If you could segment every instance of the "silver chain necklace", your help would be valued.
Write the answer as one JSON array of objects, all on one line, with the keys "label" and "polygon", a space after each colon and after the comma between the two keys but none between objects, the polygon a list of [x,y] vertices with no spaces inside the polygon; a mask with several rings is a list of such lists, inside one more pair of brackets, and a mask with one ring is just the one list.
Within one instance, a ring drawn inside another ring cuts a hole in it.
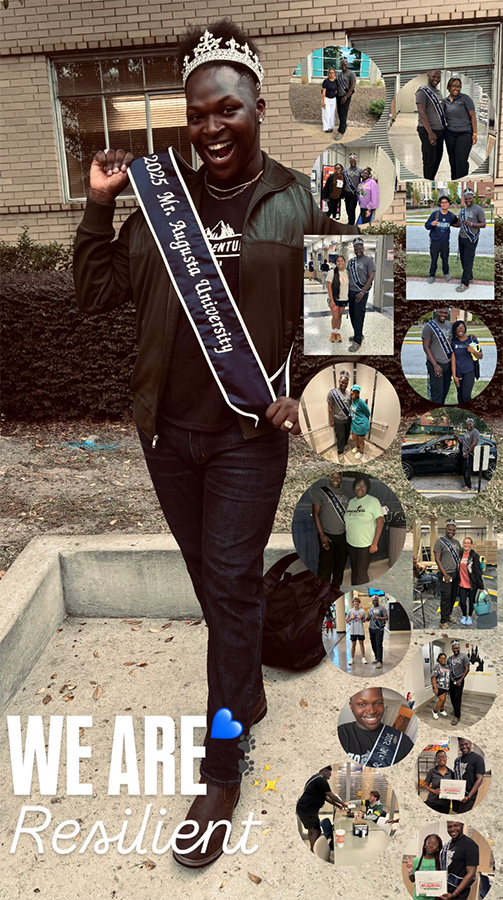
[{"label": "silver chain necklace", "polygon": [[[209,195],[215,199],[224,201],[231,199],[240,194],[260,178],[263,173],[264,169],[261,169],[255,177],[248,182],[233,188],[222,189],[209,185],[207,181],[207,173],[205,173],[204,178],[205,187]],[[213,191],[217,191],[220,193],[227,193],[227,196],[221,196],[217,193],[213,193]],[[229,191],[233,191],[233,193],[228,193]]]}]

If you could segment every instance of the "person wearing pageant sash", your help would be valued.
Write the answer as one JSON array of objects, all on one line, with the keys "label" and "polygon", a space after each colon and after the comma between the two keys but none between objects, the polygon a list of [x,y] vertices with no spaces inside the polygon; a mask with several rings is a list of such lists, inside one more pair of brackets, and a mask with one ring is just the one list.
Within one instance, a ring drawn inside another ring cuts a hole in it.
[{"label": "person wearing pageant sash", "polygon": [[447,825],[447,830],[450,839],[443,847],[440,854],[440,868],[447,871],[447,892],[441,895],[441,900],[467,900],[470,894],[471,887],[476,877],[480,859],[479,848],[475,841],[463,833],[465,825],[461,822],[449,821]]},{"label": "person wearing pageant sash", "polygon": [[365,436],[369,433],[370,427],[370,410],[366,402],[360,398],[361,388],[359,384],[354,384],[351,389],[351,405],[350,409],[351,417],[351,436],[355,445],[352,452],[355,452],[355,460],[361,460],[363,456],[365,445]]},{"label": "person wearing pageant sash", "polygon": [[468,675],[470,667],[470,662],[468,656],[460,651],[460,645],[459,641],[453,641],[451,645],[452,653],[447,662],[451,673],[449,688],[450,699],[453,707],[454,714],[451,720],[451,725],[457,725],[461,717],[462,698],[466,676]]},{"label": "person wearing pageant sash", "polygon": [[386,711],[382,688],[376,687],[363,690],[353,695],[349,701],[349,706],[355,720],[338,726],[338,735],[343,749],[355,763],[372,768],[387,767],[404,759],[413,748],[413,742],[406,734],[391,726],[381,724]]},{"label": "person wearing pageant sash", "polygon": [[369,292],[375,277],[375,263],[372,258],[364,253],[364,242],[362,238],[358,238],[353,242],[355,257],[348,262],[349,288],[349,314],[354,331],[349,348],[349,352],[355,352],[360,349],[363,339],[363,329]]},{"label": "person wearing pageant sash", "polygon": [[341,70],[338,74],[336,79],[337,87],[337,95],[336,99],[337,105],[337,110],[339,121],[338,132],[335,136],[335,140],[341,140],[347,129],[347,121],[351,99],[356,87],[356,76],[354,72],[348,68],[348,64],[347,59],[343,57],[341,60]]},{"label": "person wearing pageant sash", "polygon": [[326,133],[332,132],[335,125],[335,117],[337,101],[337,89],[336,72],[334,68],[330,68],[327,73],[327,77],[322,83],[322,117],[323,131]]},{"label": "person wearing pageant sash", "polygon": [[346,621],[350,626],[351,655],[348,661],[348,666],[353,666],[356,648],[356,643],[359,642],[361,654],[363,664],[367,666],[367,661],[365,655],[365,636],[364,625],[366,618],[365,610],[361,609],[359,597],[353,600],[353,606],[346,615]]},{"label": "person wearing pageant sash", "polygon": [[470,402],[477,372],[476,367],[479,360],[483,358],[483,353],[474,335],[468,335],[465,321],[459,320],[452,324],[452,352],[451,359],[452,377],[457,389],[458,403]]},{"label": "person wearing pageant sash", "polygon": [[451,359],[452,355],[452,331],[449,319],[449,308],[440,308],[435,311],[435,316],[422,327],[422,344],[426,359],[428,387],[428,396],[431,401],[443,406],[450,388],[452,377]]},{"label": "person wearing pageant sash", "polygon": [[447,766],[447,755],[445,750],[441,749],[435,753],[435,766],[430,768],[421,785],[427,790],[428,794],[425,804],[438,813],[449,814],[450,810],[450,800],[439,796],[441,789],[441,780],[446,779],[451,780],[455,778],[454,771]]},{"label": "person wearing pageant sash", "polygon": [[330,270],[327,275],[327,287],[329,306],[332,313],[330,342],[342,342],[341,327],[343,311],[348,302],[349,296],[349,279],[344,256],[338,255],[335,262],[335,267]]},{"label": "person wearing pageant sash", "polygon": [[349,501],[346,512],[346,537],[351,565],[351,585],[363,585],[369,582],[369,569],[372,555],[377,553],[379,540],[384,526],[384,519],[381,504],[377,498],[369,494],[371,484],[370,479],[366,474],[356,475],[352,486],[355,497]]},{"label": "person wearing pageant sash", "polygon": [[427,72],[427,83],[416,91],[415,98],[418,114],[418,121],[417,130],[421,143],[423,167],[423,178],[434,181],[442,158],[443,152],[445,121],[443,106],[443,98],[438,86],[441,80],[441,70],[435,69]]},{"label": "person wearing pageant sash", "polygon": [[447,87],[449,94],[443,101],[444,114],[446,123],[444,136],[450,164],[452,181],[463,178],[469,173],[469,156],[472,148],[477,142],[477,123],[474,102],[469,95],[461,93],[462,83],[460,77],[451,77],[448,82]]},{"label": "person wearing pageant sash", "polygon": [[349,166],[343,168],[344,186],[342,193],[342,197],[344,201],[349,224],[354,226],[356,217],[356,211],[358,203],[359,192],[358,188],[361,180],[363,169],[357,165],[357,154],[351,153],[349,157]]},{"label": "person wearing pageant sash", "polygon": [[368,167],[362,171],[362,179],[359,185],[359,196],[358,201],[361,210],[358,225],[367,225],[371,223],[376,210],[379,205],[379,188],[377,182],[372,176],[372,170]]},{"label": "person wearing pageant sash", "polygon": [[424,226],[429,231],[430,241],[429,247],[430,257],[430,263],[428,283],[432,284],[435,279],[439,256],[441,257],[443,274],[446,281],[450,281],[452,277],[449,272],[450,232],[451,226],[457,226],[459,219],[449,210],[450,202],[449,197],[443,196],[439,198],[439,208],[430,215]]},{"label": "person wearing pageant sash", "polygon": [[[422,848],[421,855],[407,860],[406,864],[409,880],[415,884],[415,872],[433,872],[441,870],[440,855],[443,845],[441,838],[436,834],[430,834],[424,839]],[[426,894],[418,894],[414,885],[413,895],[413,900],[429,900]]]},{"label": "person wearing pageant sash", "polygon": [[473,465],[473,457],[475,448],[477,447],[480,436],[479,430],[474,427],[474,420],[470,417],[465,420],[466,431],[462,438],[458,436],[458,440],[461,445],[463,468],[463,483],[461,490],[468,493],[471,489],[471,477]]},{"label": "person wearing pageant sash", "polygon": [[[76,240],[74,270],[78,305],[85,314],[104,312],[132,299],[137,309],[139,349],[132,376],[134,414],[146,460],[163,513],[183,555],[208,627],[208,675],[207,732],[201,770],[202,790],[187,813],[203,833],[210,821],[230,821],[239,798],[244,751],[240,737],[211,737],[216,711],[227,707],[246,734],[267,712],[260,665],[264,614],[263,553],[270,534],[286,470],[289,432],[299,433],[298,404],[287,396],[288,373],[284,368],[302,311],[304,234],[341,233],[341,226],[327,219],[315,204],[307,177],[282,166],[260,150],[260,130],[266,108],[259,92],[264,74],[255,45],[234,23],[224,20],[205,28],[193,27],[179,42],[179,59],[186,96],[188,136],[203,165],[195,172],[173,150],[132,160],[123,150],[98,152],[91,165],[90,196]],[[221,855],[226,828],[213,830],[208,843],[174,859],[192,869],[208,865]],[[127,219],[113,243],[114,200],[127,185],[128,165],[141,208]],[[189,849],[193,843],[186,829],[177,837],[178,847]]]},{"label": "person wearing pageant sash", "polygon": [[452,801],[453,811],[462,813],[472,809],[476,802],[479,789],[483,783],[485,772],[485,763],[483,757],[474,751],[472,742],[464,738],[458,738],[458,745],[460,755],[456,759],[454,763],[454,774],[452,777],[456,780],[463,780],[466,782],[465,789],[466,792],[464,798]]},{"label": "person wearing pageant sash", "polygon": [[382,668],[383,664],[383,644],[385,627],[388,620],[388,613],[384,605],[380,603],[380,597],[375,595],[372,598],[372,607],[368,610],[367,619],[369,623],[369,635],[374,656],[373,664],[378,668]]},{"label": "person wearing pageant sash", "polygon": [[329,423],[332,428],[333,426],[337,444],[338,462],[344,464],[344,451],[348,443],[351,430],[351,415],[350,411],[351,401],[351,396],[348,388],[350,377],[349,372],[342,370],[339,374],[338,387],[331,390],[327,396]]},{"label": "person wearing pageant sash", "polygon": [[437,539],[433,547],[436,564],[441,577],[440,590],[440,628],[447,628],[449,622],[455,623],[455,619],[451,615],[459,585],[459,569],[461,557],[461,544],[455,539],[456,529],[455,520],[447,520],[445,524],[445,534]]},{"label": "person wearing pageant sash", "polygon": [[349,497],[341,487],[342,483],[342,477],[340,473],[334,472],[329,475],[329,484],[311,488],[310,495],[312,503],[312,515],[318,534],[320,548],[317,576],[338,586],[342,583],[347,556],[345,513],[349,501]]},{"label": "person wearing pageant sash", "polygon": [[459,229],[458,245],[462,272],[461,283],[457,286],[456,291],[461,293],[467,290],[473,277],[473,266],[480,234],[480,230],[486,227],[486,217],[484,211],[480,205],[474,203],[474,192],[470,188],[463,191],[464,204],[461,208],[459,216]]}]

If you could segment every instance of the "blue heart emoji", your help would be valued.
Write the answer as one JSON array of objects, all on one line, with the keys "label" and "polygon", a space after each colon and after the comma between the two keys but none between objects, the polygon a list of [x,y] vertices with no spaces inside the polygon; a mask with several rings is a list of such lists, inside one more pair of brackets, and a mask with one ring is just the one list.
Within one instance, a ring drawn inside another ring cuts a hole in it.
[{"label": "blue heart emoji", "polygon": [[243,731],[243,726],[239,721],[233,720],[231,710],[227,708],[220,708],[215,714],[212,724],[211,733],[211,738],[220,739],[231,739],[239,736]]}]

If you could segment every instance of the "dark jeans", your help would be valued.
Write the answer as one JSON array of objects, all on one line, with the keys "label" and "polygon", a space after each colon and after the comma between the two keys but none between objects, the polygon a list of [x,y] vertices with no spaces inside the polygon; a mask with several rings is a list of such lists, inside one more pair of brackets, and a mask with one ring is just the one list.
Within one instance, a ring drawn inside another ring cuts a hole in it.
[{"label": "dark jeans", "polygon": [[449,251],[450,247],[448,241],[444,242],[434,240],[430,240],[430,254],[431,262],[429,272],[429,276],[435,276],[438,262],[438,258],[440,255],[442,262],[443,275],[449,274]]},{"label": "dark jeans", "polygon": [[348,302],[350,320],[353,328],[354,340],[357,344],[361,344],[363,337],[363,331],[366,309],[366,305],[368,300],[369,292],[364,293],[362,299],[358,302],[355,298],[359,292],[357,291],[349,290],[349,304]]},{"label": "dark jeans", "polygon": [[358,200],[356,195],[351,192],[344,192],[341,197],[343,197],[348,218],[348,224],[353,225],[355,224],[356,214],[356,209],[358,204]]},{"label": "dark jeans", "polygon": [[457,390],[458,403],[470,402],[475,380],[475,372],[473,369],[472,371],[459,377],[460,379],[460,385]]},{"label": "dark jeans", "polygon": [[479,241],[473,242],[459,238],[458,243],[459,248],[460,260],[462,267],[462,276],[461,281],[463,285],[468,286],[471,280],[473,280],[473,265],[477,247]]},{"label": "dark jeans", "polygon": [[333,584],[338,586],[342,583],[344,571],[348,553],[345,533],[336,535],[325,532],[326,536],[330,538],[329,548],[326,551],[320,543],[319,564],[317,573],[318,577]]},{"label": "dark jeans", "polygon": [[472,132],[451,132],[446,129],[444,137],[451,169],[451,177],[453,180],[463,178],[469,173],[469,154],[473,145],[472,140]]},{"label": "dark jeans", "polygon": [[450,361],[445,363],[438,363],[443,372],[442,376],[436,376],[433,366],[429,359],[426,359],[426,364],[428,376],[430,400],[443,406],[449,390],[452,378],[452,371]]},{"label": "dark jeans", "polygon": [[443,130],[437,131],[433,130],[437,140],[435,145],[430,144],[427,130],[422,126],[418,126],[417,130],[421,143],[423,166],[423,177],[428,180],[434,180],[441,162],[443,151],[443,138],[444,134]]},{"label": "dark jeans", "polygon": [[459,580],[457,576],[453,576],[453,580],[447,584],[440,574],[440,611],[441,623],[447,623],[452,611],[458,591]]},{"label": "dark jeans", "polygon": [[460,586],[459,589],[459,599],[462,612],[464,616],[472,617],[475,597],[476,593],[476,588],[464,588]]},{"label": "dark jeans", "polygon": [[369,628],[369,633],[372,649],[377,662],[383,662],[383,646],[384,630],[379,630],[379,631]]},{"label": "dark jeans", "polygon": [[329,197],[328,200],[328,216],[336,219],[340,218],[341,206],[341,197],[336,199]]},{"label": "dark jeans", "polygon": [[341,134],[345,134],[347,127],[347,121],[351,98],[348,98],[343,104],[342,97],[337,96],[337,112],[339,120],[338,132]]},{"label": "dark jeans", "polygon": [[464,812],[472,809],[474,806],[477,799],[478,791],[472,796],[471,799],[463,803],[459,801],[453,800],[452,802],[453,812]]},{"label": "dark jeans", "polygon": [[360,208],[360,214],[358,224],[366,225],[371,223],[375,209],[364,208]]},{"label": "dark jeans", "polygon": [[473,461],[473,453],[468,453],[466,457],[463,457],[463,477],[464,483],[467,487],[471,489],[471,477]]},{"label": "dark jeans", "polygon": [[339,454],[342,454],[349,439],[351,428],[351,419],[348,418],[342,421],[334,419],[334,432],[337,443],[337,450]]},{"label": "dark jeans", "polygon": [[360,585],[367,584],[370,580],[368,571],[371,560],[370,547],[357,548],[348,544],[348,553],[351,563],[351,585]]},{"label": "dark jeans", "polygon": [[464,686],[464,679],[460,685],[456,685],[452,680],[449,688],[449,693],[454,712],[454,716],[459,719],[461,718],[461,711],[462,697]]},{"label": "dark jeans", "polygon": [[[207,433],[185,430],[161,419],[156,449],[141,431],[140,438],[151,477],[166,520],[181,550],[208,628],[207,674],[208,686],[206,756],[201,765],[201,773],[211,783],[231,785],[239,782],[239,762],[245,754],[237,747],[240,739],[210,739],[211,724],[217,709],[227,706],[243,725],[245,736],[250,725],[254,703],[262,690],[261,647],[265,602],[263,590],[263,552],[269,538],[286,470],[289,436],[279,430],[254,439],[245,440],[237,423],[226,430]],[[190,679],[190,660],[187,660],[187,678]]]}]

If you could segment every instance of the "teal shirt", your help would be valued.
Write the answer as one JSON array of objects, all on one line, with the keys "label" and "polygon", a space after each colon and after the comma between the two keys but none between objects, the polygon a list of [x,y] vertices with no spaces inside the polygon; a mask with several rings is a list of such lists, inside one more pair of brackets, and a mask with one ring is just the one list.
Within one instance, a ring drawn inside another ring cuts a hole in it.
[{"label": "teal shirt", "polygon": [[363,400],[359,399],[351,402],[350,410],[351,418],[351,431],[357,435],[363,436],[368,433],[370,425],[369,421],[370,417],[370,411],[366,403]]}]

